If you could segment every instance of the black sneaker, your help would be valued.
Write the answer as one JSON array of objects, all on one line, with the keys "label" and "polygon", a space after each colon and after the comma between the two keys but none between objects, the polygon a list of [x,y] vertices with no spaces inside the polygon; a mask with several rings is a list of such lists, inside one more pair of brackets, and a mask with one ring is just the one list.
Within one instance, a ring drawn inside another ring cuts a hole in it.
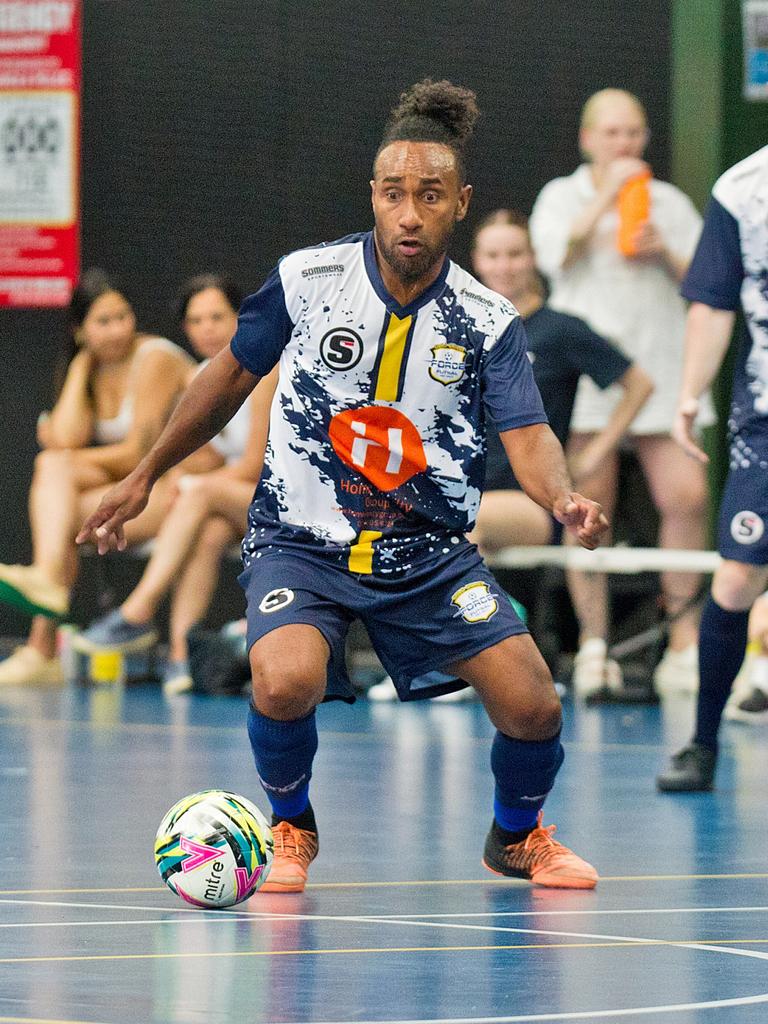
[{"label": "black sneaker", "polygon": [[710,791],[713,787],[716,763],[716,754],[700,744],[693,743],[672,756],[669,768],[655,779],[657,787],[661,792],[697,792]]},{"label": "black sneaker", "polygon": [[539,811],[536,828],[517,843],[506,844],[498,824],[494,821],[486,839],[482,863],[489,871],[505,876],[529,879],[535,884],[556,888],[593,889],[598,882],[598,874],[594,867],[552,838],[557,826],[542,827],[543,812]]},{"label": "black sneaker", "polygon": [[732,714],[731,717],[743,721],[763,721],[768,720],[768,694],[760,688],[755,687],[750,695],[737,704],[738,710],[741,714],[737,716]]}]

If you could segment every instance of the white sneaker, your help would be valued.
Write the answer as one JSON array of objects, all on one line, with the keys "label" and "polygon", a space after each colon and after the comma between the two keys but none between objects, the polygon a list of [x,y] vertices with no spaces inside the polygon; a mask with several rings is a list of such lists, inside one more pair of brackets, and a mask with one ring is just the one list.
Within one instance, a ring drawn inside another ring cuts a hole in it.
[{"label": "white sneaker", "polygon": [[49,580],[37,566],[12,565],[0,564],[0,599],[5,603],[16,607],[29,614],[40,614],[55,618],[65,615],[69,607],[69,597],[67,589]]},{"label": "white sneaker", "polygon": [[667,648],[662,659],[657,666],[653,674],[653,680],[656,691],[661,697],[676,694],[696,694],[699,686],[698,651],[698,644],[692,644],[685,649],[678,651]]},{"label": "white sneaker", "polygon": [[194,682],[190,673],[188,661],[186,659],[177,661],[168,661],[162,683],[162,690],[164,695],[169,696],[188,692],[194,688]]},{"label": "white sneaker", "polygon": [[729,720],[750,723],[761,723],[768,720],[768,657],[749,650],[734,683],[732,691],[724,711],[724,717]]},{"label": "white sneaker", "polygon": [[29,646],[25,645],[17,648],[14,653],[0,663],[0,685],[59,684],[64,683],[64,674],[60,659],[56,657],[48,659],[35,649]]},{"label": "white sneaker", "polygon": [[623,678],[620,666],[616,661],[607,657],[607,645],[604,639],[592,637],[585,641],[581,646],[574,660],[572,682],[574,694],[581,698],[589,698],[606,689],[617,692],[623,688]]},{"label": "white sneaker", "polygon": [[366,693],[367,699],[377,702],[393,702],[398,700],[398,695],[391,677],[385,676],[383,680],[369,688]]}]

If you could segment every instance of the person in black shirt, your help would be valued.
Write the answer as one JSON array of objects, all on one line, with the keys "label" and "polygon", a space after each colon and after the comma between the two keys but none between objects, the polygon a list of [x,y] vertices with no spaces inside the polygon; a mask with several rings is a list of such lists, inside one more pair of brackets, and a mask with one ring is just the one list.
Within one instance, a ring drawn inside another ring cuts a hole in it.
[{"label": "person in black shirt", "polygon": [[[582,374],[588,374],[601,388],[618,382],[625,391],[606,427],[571,462],[569,467],[576,485],[589,476],[617,446],[628,427],[654,389],[650,377],[580,319],[555,311],[545,305],[543,285],[536,269],[525,215],[503,208],[487,216],[477,227],[473,241],[473,268],[480,281],[512,302],[523,318],[534,375],[552,431],[564,446],[568,436],[577,385]],[[485,486],[476,523],[469,537],[485,553],[511,546],[546,545],[560,540],[562,529],[558,522],[523,492],[513,474],[497,431],[488,423]],[[576,694],[586,697],[607,685],[618,690],[622,683],[619,665],[608,658],[605,638],[583,642],[572,677]],[[388,676],[368,690],[368,698],[375,701],[395,701],[397,692]],[[474,691],[465,689],[435,699],[448,702],[472,699]]]},{"label": "person in black shirt", "polygon": [[[602,388],[618,382],[625,392],[606,426],[571,462],[570,469],[576,486],[587,479],[616,446],[654,388],[649,376],[583,321],[547,307],[528,232],[527,217],[514,211],[502,209],[489,214],[479,225],[474,235],[472,255],[474,271],[482,282],[511,301],[522,315],[528,340],[528,353],[551,428],[563,445],[567,440],[578,381],[584,373]],[[486,552],[514,545],[540,545],[559,540],[559,524],[522,491],[514,477],[496,431],[489,427],[486,469],[486,486],[472,538]],[[606,685],[619,689],[621,682],[619,666],[606,658],[605,638],[583,643],[574,674],[574,688],[578,695],[587,696]]]}]

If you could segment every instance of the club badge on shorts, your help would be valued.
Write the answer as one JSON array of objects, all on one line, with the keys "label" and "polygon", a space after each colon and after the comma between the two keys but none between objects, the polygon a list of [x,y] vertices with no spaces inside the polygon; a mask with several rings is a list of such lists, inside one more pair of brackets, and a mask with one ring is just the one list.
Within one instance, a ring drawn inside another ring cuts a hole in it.
[{"label": "club badge on shorts", "polygon": [[452,595],[451,602],[458,610],[455,616],[461,616],[465,621],[470,624],[489,620],[498,610],[498,604],[495,596],[491,591],[487,583],[483,581],[477,581],[465,585]]},{"label": "club badge on shorts", "polygon": [[293,602],[295,595],[292,589],[286,588],[280,588],[271,591],[263,597],[258,606],[259,610],[265,614],[269,614],[279,611]]},{"label": "club badge on shorts", "polygon": [[435,380],[444,385],[455,383],[461,380],[465,372],[465,363],[467,351],[464,347],[454,344],[447,343],[435,345],[431,348],[432,356],[429,366],[429,375]]},{"label": "club badge on shorts", "polygon": [[730,529],[731,535],[736,542],[743,545],[750,545],[758,542],[763,535],[765,527],[763,519],[756,512],[745,510],[739,512],[731,519]]}]

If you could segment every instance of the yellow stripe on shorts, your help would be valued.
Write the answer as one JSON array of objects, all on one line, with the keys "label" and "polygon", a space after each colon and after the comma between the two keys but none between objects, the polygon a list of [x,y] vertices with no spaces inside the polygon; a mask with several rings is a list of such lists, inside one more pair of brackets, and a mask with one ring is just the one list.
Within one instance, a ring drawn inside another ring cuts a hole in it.
[{"label": "yellow stripe on shorts", "polygon": [[372,567],[374,550],[373,545],[375,541],[382,537],[382,533],[377,531],[362,530],[356,543],[351,546],[349,554],[348,565],[349,571],[361,574],[370,574],[374,571]]},{"label": "yellow stripe on shorts", "polygon": [[391,401],[397,401],[402,364],[409,332],[413,319],[412,315],[401,319],[391,313],[385,336],[383,351],[379,365],[374,396],[374,400]]}]

